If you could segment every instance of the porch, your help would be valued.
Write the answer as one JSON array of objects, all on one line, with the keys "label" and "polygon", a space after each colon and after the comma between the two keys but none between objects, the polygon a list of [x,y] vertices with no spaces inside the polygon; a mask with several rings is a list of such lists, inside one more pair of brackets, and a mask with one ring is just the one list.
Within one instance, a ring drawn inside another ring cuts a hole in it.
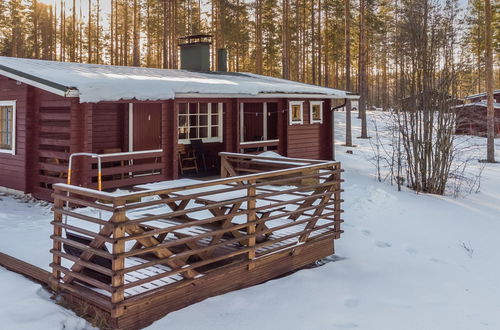
[{"label": "porch", "polygon": [[72,307],[84,303],[90,312],[102,316],[110,327],[128,329],[143,327],[170,312],[211,296],[260,283],[297,269],[334,253],[333,240],[339,238],[341,233],[341,172],[340,163],[226,153],[221,153],[222,178],[203,182],[186,179],[135,186],[135,192],[114,194],[63,184],[54,185],[53,254],[51,285]]},{"label": "porch", "polygon": [[[50,199],[53,185],[67,182],[70,155],[77,153],[93,153],[94,157],[80,156],[72,158],[71,183],[79,186],[96,189],[100,187],[105,191],[153,182],[176,179],[181,175],[180,170],[184,161],[189,155],[203,154],[203,159],[197,159],[196,169],[188,165],[187,175],[205,172],[220,173],[220,164],[217,154],[222,151],[229,152],[257,153],[269,150],[285,155],[287,151],[286,99],[177,99],[163,102],[124,102],[80,104],[76,101],[48,101],[41,104],[37,114],[40,123],[33,130],[37,138],[34,143],[35,156],[33,163],[34,171],[31,191],[37,198]],[[203,148],[202,152],[192,149],[192,140],[201,141]],[[100,161],[102,184],[99,185],[98,162]]]}]

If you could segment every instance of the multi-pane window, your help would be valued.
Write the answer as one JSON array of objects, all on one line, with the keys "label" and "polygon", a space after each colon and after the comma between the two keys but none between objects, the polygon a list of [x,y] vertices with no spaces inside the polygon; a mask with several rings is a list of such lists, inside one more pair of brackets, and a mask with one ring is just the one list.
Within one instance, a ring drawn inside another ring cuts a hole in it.
[{"label": "multi-pane window", "polygon": [[310,104],[310,123],[322,123],[323,121],[323,111],[322,106],[323,108],[323,102],[321,101],[311,101]]},{"label": "multi-pane window", "polygon": [[179,115],[178,116],[179,120],[178,124],[179,134],[178,138],[180,143],[187,143],[193,139],[203,139],[204,142],[218,142],[222,141],[222,103],[179,103],[178,106]]},{"label": "multi-pane window", "polygon": [[11,101],[0,101],[0,152],[9,153],[14,153],[14,149],[15,127],[15,102]]}]

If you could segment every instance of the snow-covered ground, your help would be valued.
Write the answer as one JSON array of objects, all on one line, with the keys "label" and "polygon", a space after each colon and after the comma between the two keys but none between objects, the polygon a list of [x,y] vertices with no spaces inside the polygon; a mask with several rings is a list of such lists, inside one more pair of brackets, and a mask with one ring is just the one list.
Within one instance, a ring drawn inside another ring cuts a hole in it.
[{"label": "snow-covered ground", "polygon": [[[394,186],[376,181],[374,165],[368,159],[373,155],[369,140],[355,139],[356,148],[349,148],[354,154],[346,154],[346,147],[341,146],[343,139],[344,113],[336,113],[337,155],[345,170],[344,236],[336,242],[336,257],[320,267],[298,271],[292,275],[249,288],[208,299],[171,314],[153,324],[149,329],[223,329],[229,326],[236,329],[458,329],[500,329],[500,266],[497,255],[500,248],[500,165],[486,165],[482,175],[480,192],[455,198],[414,193],[406,189],[399,193]],[[35,328],[60,329],[79,329],[91,327],[87,323],[52,302],[39,286],[17,275],[0,268],[0,319],[2,329],[31,329]],[[51,228],[49,224],[51,215],[49,207],[8,196],[0,196],[0,251],[18,257],[48,269]],[[474,138],[466,141],[477,145],[476,152],[482,153],[486,139]],[[353,114],[354,137],[359,136],[358,121]],[[473,162],[467,170],[474,174],[481,166]],[[380,124],[384,121],[379,113],[370,113]],[[500,159],[500,140],[497,140],[497,158]]]}]

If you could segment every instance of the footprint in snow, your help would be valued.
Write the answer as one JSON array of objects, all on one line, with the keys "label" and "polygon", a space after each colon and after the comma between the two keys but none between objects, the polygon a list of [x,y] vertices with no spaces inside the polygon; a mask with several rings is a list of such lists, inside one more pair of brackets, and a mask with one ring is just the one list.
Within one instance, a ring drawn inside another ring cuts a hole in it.
[{"label": "footprint in snow", "polygon": [[350,308],[354,308],[358,306],[359,301],[358,299],[354,297],[352,297],[344,299],[344,306]]},{"label": "footprint in snow", "polygon": [[371,231],[364,229],[366,230],[361,230],[361,233],[366,236],[370,236],[371,235]]},{"label": "footprint in snow", "polygon": [[377,247],[384,248],[390,247],[393,245],[387,242],[380,241],[376,241],[375,244]]},{"label": "footprint in snow", "polygon": [[430,258],[429,261],[434,262],[440,264],[447,264],[447,262],[443,260],[435,258]]},{"label": "footprint in snow", "polygon": [[334,327],[342,329],[350,329],[357,328],[358,326],[358,324],[350,322],[346,323],[337,323],[333,324]]},{"label": "footprint in snow", "polygon": [[409,248],[406,249],[406,252],[412,255],[413,255],[417,254],[417,250],[414,248],[409,247]]}]

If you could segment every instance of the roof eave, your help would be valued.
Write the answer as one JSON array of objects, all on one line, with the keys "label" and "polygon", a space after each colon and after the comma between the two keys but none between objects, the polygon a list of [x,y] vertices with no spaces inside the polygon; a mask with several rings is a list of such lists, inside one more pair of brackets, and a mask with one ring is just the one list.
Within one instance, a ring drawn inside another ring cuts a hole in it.
[{"label": "roof eave", "polygon": [[356,95],[343,95],[321,94],[295,93],[263,93],[255,94],[233,93],[216,93],[218,94],[210,93],[176,93],[175,96],[177,98],[260,98],[264,99],[269,98],[295,98],[318,99],[357,99],[360,97]]},{"label": "roof eave", "polygon": [[47,91],[60,96],[67,97],[78,97],[79,93],[77,89],[67,87],[63,85],[49,81],[21,71],[2,65],[0,65],[0,74],[12,79],[40,89]]}]

